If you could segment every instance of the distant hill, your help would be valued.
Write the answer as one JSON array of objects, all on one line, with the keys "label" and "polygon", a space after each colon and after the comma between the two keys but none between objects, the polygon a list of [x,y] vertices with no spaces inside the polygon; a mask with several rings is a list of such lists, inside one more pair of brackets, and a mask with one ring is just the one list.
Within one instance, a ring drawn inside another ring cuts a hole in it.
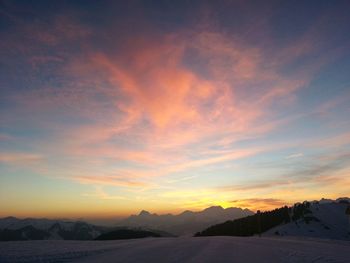
[{"label": "distant hill", "polygon": [[162,215],[152,214],[147,211],[142,211],[137,215],[133,215],[116,223],[120,226],[136,227],[149,228],[161,230],[177,235],[192,235],[196,232],[211,225],[227,220],[231,220],[255,214],[253,212],[247,209],[235,208],[233,207],[224,209],[220,206],[213,206],[198,212],[194,212],[187,210],[178,215],[166,214]]},{"label": "distant hill", "polygon": [[284,207],[277,209],[234,220],[230,220],[223,223],[214,225],[196,234],[195,236],[251,236],[261,233],[265,236],[299,236],[350,240],[349,217],[345,212],[350,202],[349,198],[340,198],[336,200],[324,199],[317,201],[298,203],[291,207]]},{"label": "distant hill", "polygon": [[14,217],[0,218],[0,241],[21,240],[39,240],[43,239],[68,240],[92,240],[109,229],[109,228],[92,225],[84,222],[78,221],[53,220],[47,219],[33,219],[35,218],[19,219]]},{"label": "distant hill", "polygon": [[32,218],[20,219],[13,217],[8,217],[0,219],[0,241],[11,241],[34,240],[87,240],[102,239],[106,238],[115,239],[138,238],[147,236],[162,237],[173,237],[173,235],[164,231],[136,228],[133,229],[128,227],[110,227],[98,226],[80,221],[54,220],[48,219],[38,219]]},{"label": "distant hill", "polygon": [[32,226],[26,226],[19,229],[6,229],[0,230],[0,241],[13,241],[32,240],[38,240],[49,239],[50,235],[47,231],[37,229]]}]

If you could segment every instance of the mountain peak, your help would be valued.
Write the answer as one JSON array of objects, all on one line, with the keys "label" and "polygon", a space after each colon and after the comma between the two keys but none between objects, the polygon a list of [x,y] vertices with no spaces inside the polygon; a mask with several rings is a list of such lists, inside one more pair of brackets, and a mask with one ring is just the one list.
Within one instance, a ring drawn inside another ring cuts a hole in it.
[{"label": "mountain peak", "polygon": [[139,214],[139,216],[146,216],[151,215],[148,211],[144,210],[142,210]]},{"label": "mountain peak", "polygon": [[209,207],[203,210],[204,211],[218,211],[225,210],[220,206],[212,206],[210,207]]},{"label": "mountain peak", "polygon": [[189,210],[187,210],[183,211],[180,215],[189,214],[193,214],[193,212]]},{"label": "mountain peak", "polygon": [[0,219],[7,220],[19,220],[17,218],[12,216],[7,216],[9,217],[2,218]]}]

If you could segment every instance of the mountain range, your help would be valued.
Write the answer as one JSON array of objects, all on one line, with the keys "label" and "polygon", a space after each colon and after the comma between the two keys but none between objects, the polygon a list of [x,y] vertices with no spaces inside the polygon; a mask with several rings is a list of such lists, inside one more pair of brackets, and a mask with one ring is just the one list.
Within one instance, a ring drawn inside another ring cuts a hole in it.
[{"label": "mountain range", "polygon": [[138,236],[140,231],[145,231],[152,232],[154,236],[159,236],[192,235],[197,231],[223,220],[233,219],[249,215],[254,213],[246,209],[234,208],[224,209],[218,206],[214,206],[199,212],[185,211],[178,215],[167,214],[163,215],[152,214],[143,210],[137,215],[133,215],[123,220],[117,222],[112,226],[99,226],[80,221],[29,218],[21,219],[14,217],[8,217],[0,219],[0,240],[39,240],[43,239],[60,240],[92,240],[114,231],[113,237],[117,237],[118,233],[124,236],[126,232],[131,236]]},{"label": "mountain range", "polygon": [[[219,206],[210,207],[198,212],[185,211],[177,215],[169,214],[157,215],[143,210],[137,215],[132,215],[125,219],[117,221],[113,227],[99,226],[81,221],[42,219],[31,218],[21,219],[13,217],[0,218],[0,241],[19,240],[41,240],[45,239],[58,240],[95,240],[137,238],[150,236],[157,237],[185,235],[192,236],[195,232],[197,236],[230,235],[247,236],[261,233],[265,236],[299,236],[350,240],[350,215],[345,213],[350,207],[350,198],[338,198],[337,200],[323,199],[316,201],[298,203],[290,207],[285,206],[281,208],[256,214],[247,209],[235,208],[223,208]],[[259,216],[261,221],[260,227],[258,223]]]},{"label": "mountain range", "polygon": [[85,222],[79,221],[52,220],[50,219],[38,219],[32,218],[20,219],[13,217],[8,217],[0,219],[0,240],[40,240],[44,239],[61,240],[92,240],[108,230],[108,228],[89,224]]},{"label": "mountain range", "polygon": [[254,214],[253,212],[247,209],[243,209],[234,207],[227,208],[225,209],[220,206],[212,206],[201,211],[195,212],[187,210],[177,215],[169,214],[157,215],[159,214],[151,214],[150,212],[143,210],[137,215],[133,215],[116,223],[119,226],[149,228],[161,230],[177,235],[192,235],[196,232],[210,226],[210,225],[225,221],[245,217]]}]

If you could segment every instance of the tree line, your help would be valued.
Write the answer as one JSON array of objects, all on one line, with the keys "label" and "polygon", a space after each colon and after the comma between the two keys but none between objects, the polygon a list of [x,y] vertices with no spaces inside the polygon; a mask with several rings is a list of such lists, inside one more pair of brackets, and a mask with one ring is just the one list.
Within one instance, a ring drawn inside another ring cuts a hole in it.
[{"label": "tree line", "polygon": [[262,233],[276,226],[298,220],[301,218],[308,218],[311,211],[309,210],[310,204],[309,202],[305,202],[296,204],[292,207],[288,207],[286,206],[269,211],[259,213],[259,210],[256,214],[242,218],[234,220],[227,221],[223,223],[212,226],[208,228],[201,232],[196,233],[195,236],[251,236]]}]

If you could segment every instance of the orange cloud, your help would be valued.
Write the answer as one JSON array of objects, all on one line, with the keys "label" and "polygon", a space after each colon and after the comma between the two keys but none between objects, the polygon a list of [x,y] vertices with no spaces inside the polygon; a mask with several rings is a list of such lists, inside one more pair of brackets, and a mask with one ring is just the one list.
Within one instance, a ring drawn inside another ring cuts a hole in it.
[{"label": "orange cloud", "polygon": [[294,184],[286,179],[283,180],[279,180],[267,181],[256,183],[248,184],[248,183],[240,185],[230,185],[216,188],[219,189],[217,190],[224,191],[234,192],[255,191],[265,189],[270,189],[276,187],[286,186]]},{"label": "orange cloud", "polygon": [[248,199],[243,199],[231,201],[231,203],[235,206],[247,208],[255,211],[260,210],[264,211],[269,210],[273,210],[271,209],[277,208],[288,205],[292,204],[284,200],[273,198],[250,198]]}]

